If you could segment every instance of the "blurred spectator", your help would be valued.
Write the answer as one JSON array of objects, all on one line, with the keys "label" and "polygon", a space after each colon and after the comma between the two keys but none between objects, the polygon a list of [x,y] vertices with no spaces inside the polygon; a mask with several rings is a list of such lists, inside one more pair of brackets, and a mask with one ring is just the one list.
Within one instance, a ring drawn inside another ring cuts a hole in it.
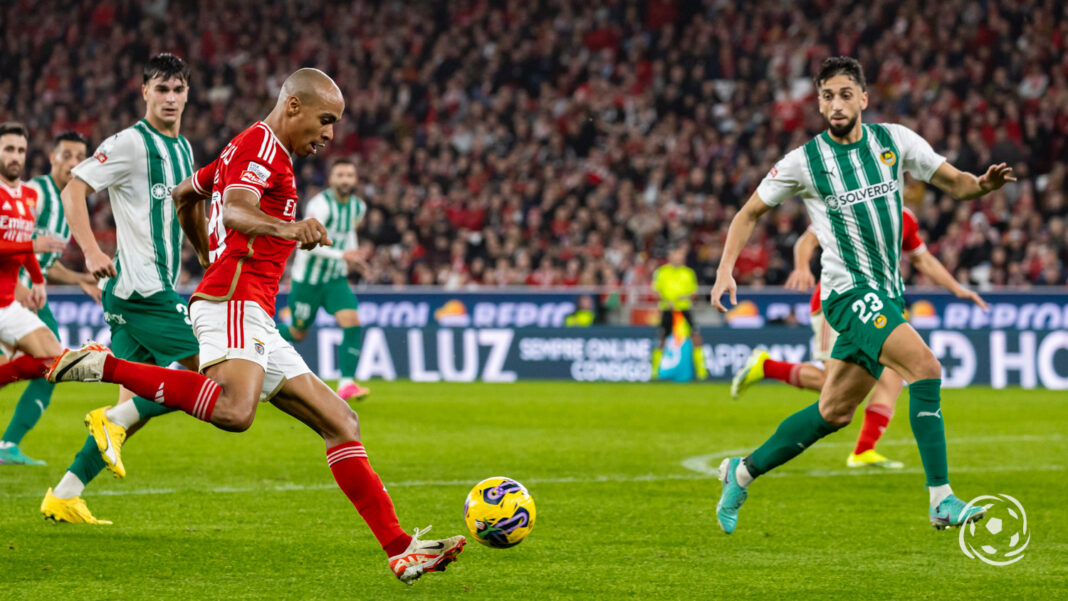
[{"label": "blurred spectator", "polygon": [[[823,128],[809,79],[822,58],[832,54],[853,54],[864,64],[872,88],[866,121],[900,122],[918,131],[960,168],[978,171],[999,160],[1013,164],[1022,182],[975,201],[960,203],[922,185],[911,186],[907,195],[919,214],[931,248],[952,272],[979,285],[1064,285],[1068,243],[1065,231],[1068,151],[1068,5],[1062,2],[950,0],[934,3],[869,2],[865,3],[682,0],[618,1],[604,0],[351,2],[283,0],[263,4],[227,0],[180,2],[19,0],[0,4],[0,22],[11,23],[0,58],[0,119],[23,119],[33,131],[29,175],[46,172],[47,139],[59,129],[76,128],[98,142],[141,117],[140,63],[153,53],[170,50],[189,60],[194,72],[183,128],[201,165],[211,160],[226,141],[269,110],[283,77],[300,66],[315,65],[334,75],[349,103],[328,153],[355,156],[362,176],[361,194],[373,207],[360,234],[368,246],[368,283],[465,286],[646,285],[670,247],[686,240],[693,249],[688,260],[703,283],[711,283],[728,222],[776,159]],[[808,224],[797,203],[789,203],[764,221],[738,263],[739,284],[781,284],[789,271],[790,243]],[[304,199],[324,184],[329,155],[297,162]],[[92,221],[103,241],[115,242],[107,203],[97,203]]]}]

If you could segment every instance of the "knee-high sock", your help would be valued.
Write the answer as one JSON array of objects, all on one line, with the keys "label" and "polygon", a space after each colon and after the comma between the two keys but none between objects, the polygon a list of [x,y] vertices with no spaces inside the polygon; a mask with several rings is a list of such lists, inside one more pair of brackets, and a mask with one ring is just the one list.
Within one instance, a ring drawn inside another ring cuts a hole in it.
[{"label": "knee-high sock", "polygon": [[146,419],[175,411],[176,409],[172,407],[168,407],[154,402],[148,399],[140,397],[133,397],[133,401],[137,409],[140,419]]},{"label": "knee-high sock", "polygon": [[800,371],[803,364],[783,361],[778,361],[771,359],[767,359],[763,366],[765,377],[778,380],[798,388],[802,388],[800,381]]},{"label": "knee-high sock", "polygon": [[362,343],[362,327],[358,325],[349,327],[343,329],[343,336],[338,349],[339,357],[338,361],[340,374],[342,378],[355,378],[355,374],[358,364]]},{"label": "knee-high sock", "polygon": [[73,473],[83,484],[87,484],[106,467],[95,440],[92,436],[88,436],[82,448],[76,455],[74,460],[67,471]]},{"label": "knee-high sock", "polygon": [[917,380],[909,385],[910,399],[909,413],[911,426],[917,443],[929,487],[945,485],[949,483],[948,474],[948,466],[944,425],[940,405],[940,397],[941,379]]},{"label": "knee-high sock", "polygon": [[17,405],[13,416],[3,436],[0,441],[15,444],[19,444],[27,432],[33,428],[49,405],[54,385],[43,378],[39,378],[31,381],[21,396]]},{"label": "knee-high sock", "polygon": [[154,401],[164,406],[181,410],[201,420],[210,422],[215,403],[220,393],[220,388],[214,381],[196,372],[185,370],[176,370],[122,360],[110,355],[105,359],[102,381],[121,384],[138,395]]},{"label": "knee-high sock", "polygon": [[370,466],[365,449],[361,442],[346,442],[327,449],[327,460],[336,481],[368,525],[381,546],[389,557],[403,553],[412,539],[400,526],[392,502],[379,477]]},{"label": "knee-high sock", "polygon": [[817,402],[797,412],[783,420],[776,431],[765,443],[744,459],[746,468],[753,477],[763,474],[795,457],[815,442],[838,429],[827,422],[820,413]]},{"label": "knee-high sock", "polygon": [[865,410],[863,422],[854,451],[855,456],[873,449],[885,431],[894,414],[894,408],[886,405],[871,405]]},{"label": "knee-high sock", "polygon": [[8,384],[16,381],[37,379],[45,376],[51,363],[54,358],[50,357],[40,358],[27,355],[22,355],[12,360],[0,365],[0,386]]}]

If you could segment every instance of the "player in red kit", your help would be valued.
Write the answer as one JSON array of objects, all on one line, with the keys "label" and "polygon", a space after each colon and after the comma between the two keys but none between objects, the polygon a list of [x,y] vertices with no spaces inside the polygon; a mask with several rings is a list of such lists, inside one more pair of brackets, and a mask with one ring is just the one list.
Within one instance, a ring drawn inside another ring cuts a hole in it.
[{"label": "player in red kit", "polygon": [[[331,244],[324,227],[313,218],[295,221],[297,199],[291,155],[313,155],[333,137],[333,125],[343,113],[344,101],[338,87],[327,75],[315,69],[300,69],[285,80],[277,103],[268,117],[235,137],[214,162],[178,186],[174,191],[180,222],[203,262],[206,254],[210,265],[190,302],[192,325],[200,347],[200,373],[168,369],[120,360],[98,344],[63,353],[47,376],[54,381],[103,381],[120,383],[141,396],[181,410],[227,431],[242,431],[251,427],[261,397],[309,426],[325,440],[328,463],[337,482],[369,526],[389,558],[390,568],[399,579],[409,584],[425,572],[441,571],[460,554],[466,541],[462,536],[430,541],[418,540],[425,530],[408,536],[401,528],[391,500],[370,464],[360,438],[358,417],[336,393],[314,375],[289,343],[283,340],[272,319],[279,281],[288,257],[298,244],[307,249]],[[211,214],[205,221],[201,199],[208,194],[210,180]]]},{"label": "player in red kit", "polygon": [[[46,296],[43,276],[34,252],[60,252],[66,244],[53,237],[42,236],[35,239],[37,192],[19,179],[27,158],[28,132],[21,123],[0,123],[0,342],[24,354],[0,365],[0,386],[19,380],[40,378],[44,375],[51,360],[62,351],[59,341],[34,312],[45,304]],[[14,298],[21,268],[25,268],[33,284],[25,299],[25,306]]]},{"label": "player in red kit", "polygon": [[[886,369],[877,381],[864,413],[863,421],[854,450],[847,459],[847,466],[854,468],[870,467],[874,468],[899,469],[905,467],[901,462],[888,459],[874,449],[891,421],[904,381],[894,370]],[[813,364],[772,360],[765,349],[757,348],[734,377],[731,392],[735,400],[752,384],[763,379],[776,379],[802,389],[821,391],[826,377],[825,371]],[[824,319],[819,286],[809,268],[811,257],[819,243],[814,232],[808,231],[795,243],[795,267],[784,287],[804,292],[816,284],[810,303],[815,342],[814,359],[822,361],[828,360],[839,334]],[[915,269],[961,298],[969,299],[985,310],[988,306],[978,294],[956,281],[934,255],[929,252],[919,233],[919,223],[911,210],[904,206],[902,216],[902,249],[909,257]]]}]

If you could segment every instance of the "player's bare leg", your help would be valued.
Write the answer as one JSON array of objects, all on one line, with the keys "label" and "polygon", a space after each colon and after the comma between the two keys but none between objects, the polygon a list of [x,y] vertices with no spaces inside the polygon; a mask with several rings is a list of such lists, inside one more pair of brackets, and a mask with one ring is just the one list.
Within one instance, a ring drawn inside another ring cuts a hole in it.
[{"label": "player's bare leg", "polygon": [[400,526],[391,500],[380,479],[370,466],[365,449],[360,441],[360,426],[357,414],[323,382],[313,375],[304,374],[286,382],[271,402],[279,408],[307,425],[321,436],[325,443],[328,463],[339,486],[365,520],[389,558],[390,568],[399,579],[409,584],[426,572],[441,571],[459,555],[466,541],[461,535],[440,540],[422,541],[418,538],[428,530],[416,531],[415,536],[408,536]]},{"label": "player's bare leg", "polygon": [[884,365],[899,374],[909,384],[910,402],[909,410],[911,426],[916,439],[927,480],[930,497],[929,519],[934,526],[940,529],[982,519],[986,510],[980,506],[964,511],[966,504],[954,495],[949,483],[944,423],[940,405],[941,365],[918,333],[907,323],[901,323],[887,338],[882,347],[879,360]]},{"label": "player's bare leg", "polygon": [[26,334],[16,342],[15,349],[24,353],[0,365],[0,386],[21,380],[31,380],[44,376],[53,358],[62,353],[62,347],[50,330],[46,327],[40,327]]},{"label": "player's bare leg", "polygon": [[891,369],[885,369],[876,384],[865,410],[862,424],[854,450],[847,459],[847,467],[872,467],[888,469],[902,469],[902,462],[890,460],[875,450],[875,446],[885,431],[892,418],[898,397],[903,389],[903,378]]}]

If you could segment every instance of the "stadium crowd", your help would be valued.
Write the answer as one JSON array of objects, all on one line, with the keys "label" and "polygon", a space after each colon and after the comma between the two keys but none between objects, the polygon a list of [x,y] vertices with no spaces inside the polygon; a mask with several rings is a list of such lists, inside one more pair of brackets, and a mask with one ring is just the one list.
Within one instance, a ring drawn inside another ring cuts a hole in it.
[{"label": "stadium crowd", "polygon": [[[20,0],[0,5],[6,47],[0,55],[0,119],[21,119],[32,129],[30,175],[44,173],[48,137],[65,129],[79,130],[96,143],[141,117],[140,65],[152,53],[168,50],[188,59],[194,76],[182,127],[201,164],[209,162],[227,140],[269,109],[284,76],[299,66],[316,65],[337,78],[349,105],[327,155],[297,165],[305,199],[322,186],[330,156],[351,156],[359,163],[362,195],[372,208],[359,232],[370,263],[363,280],[371,283],[464,286],[645,285],[672,245],[689,243],[689,260],[703,284],[711,284],[728,222],[776,159],[823,128],[809,77],[826,55],[856,55],[867,71],[871,101],[865,120],[906,123],[960,168],[979,173],[992,163],[1009,162],[1022,180],[973,202],[959,202],[918,183],[907,191],[932,251],[962,280],[980,286],[1065,284],[1068,261],[1068,51],[1068,4],[1053,0],[1006,2],[955,0],[916,2],[589,0],[410,2],[200,1]],[[739,284],[780,285],[790,272],[793,242],[808,224],[801,203],[789,203],[773,212],[738,263]],[[108,204],[97,199],[93,219],[101,242],[115,244]],[[47,22],[25,17],[36,10],[60,16]],[[201,269],[190,252],[187,277],[196,279]],[[905,268],[910,284],[924,283]],[[64,260],[79,260],[73,248]]]}]

